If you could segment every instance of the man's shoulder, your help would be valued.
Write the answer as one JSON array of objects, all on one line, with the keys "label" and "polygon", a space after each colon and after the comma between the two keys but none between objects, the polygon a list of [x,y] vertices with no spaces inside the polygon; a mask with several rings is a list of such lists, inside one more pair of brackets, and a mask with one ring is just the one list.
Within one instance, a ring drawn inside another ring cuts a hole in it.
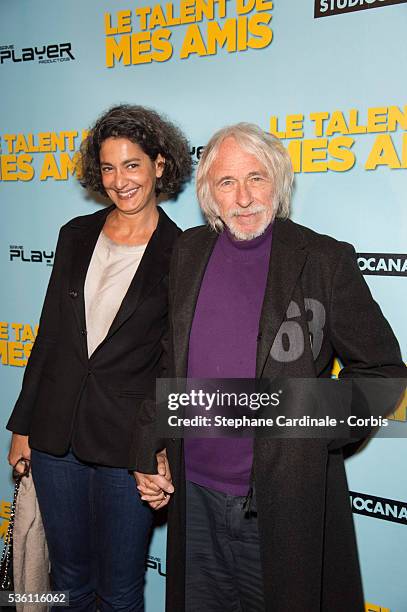
[{"label": "man's shoulder", "polygon": [[345,251],[350,253],[354,253],[354,248],[350,243],[339,240],[333,237],[316,231],[310,228],[290,220],[277,220],[280,232],[287,241],[295,241],[295,244],[300,244],[310,252],[316,255],[320,255],[327,256],[331,255],[336,257],[341,253]]},{"label": "man's shoulder", "polygon": [[[336,259],[346,252],[354,257],[355,251],[353,246],[349,243],[319,232],[291,220],[285,220],[277,219],[275,222],[275,227],[273,231],[278,239],[295,248],[306,248],[311,255],[319,256],[330,259],[331,258]],[[185,230],[178,239],[177,244],[177,248],[199,248],[199,244],[205,244],[209,241],[216,239],[218,234],[206,225],[201,225]]]},{"label": "man's shoulder", "polygon": [[178,240],[178,246],[187,246],[191,243],[195,243],[200,240],[205,240],[212,237],[216,237],[216,233],[212,230],[206,225],[202,225],[190,228],[183,231]]}]

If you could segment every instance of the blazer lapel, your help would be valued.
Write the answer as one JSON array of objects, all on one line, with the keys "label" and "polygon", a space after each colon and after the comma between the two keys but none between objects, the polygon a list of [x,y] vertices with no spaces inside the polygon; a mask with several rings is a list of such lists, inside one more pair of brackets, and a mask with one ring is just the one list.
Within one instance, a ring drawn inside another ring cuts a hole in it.
[{"label": "blazer lapel", "polygon": [[199,293],[207,265],[218,237],[214,231],[207,229],[179,249],[178,256],[177,274],[174,280],[176,284],[172,318],[173,322],[173,336],[175,360],[175,375],[181,378],[186,377],[187,373],[189,342],[190,333]]},{"label": "blazer lapel", "polygon": [[276,218],[274,223],[269,270],[259,327],[259,338],[256,365],[256,378],[261,377],[271,348],[277,333],[285,317],[294,290],[306,260],[307,252],[302,234],[290,220],[283,221]]},{"label": "blazer lapel", "polygon": [[[79,237],[73,240],[72,246],[75,250],[71,270],[69,288],[69,294],[76,316],[79,328],[82,332],[86,330],[85,302],[84,297],[84,285],[86,276],[94,249],[100,233],[104,225],[107,216],[115,206],[109,206],[106,210],[101,211],[101,215],[94,219],[90,226],[84,228],[79,226],[80,233]],[[84,341],[87,333],[83,333]],[[71,230],[76,231],[75,225]],[[85,341],[84,348],[87,349]]]},{"label": "blazer lapel", "polygon": [[104,340],[99,344],[92,355],[92,358],[97,352],[127,320],[135,311],[152,290],[168,272],[169,268],[169,262],[174,242],[174,230],[170,221],[162,209],[158,206],[159,216],[159,221],[157,227],[149,241],[143,256],[126,294]]}]

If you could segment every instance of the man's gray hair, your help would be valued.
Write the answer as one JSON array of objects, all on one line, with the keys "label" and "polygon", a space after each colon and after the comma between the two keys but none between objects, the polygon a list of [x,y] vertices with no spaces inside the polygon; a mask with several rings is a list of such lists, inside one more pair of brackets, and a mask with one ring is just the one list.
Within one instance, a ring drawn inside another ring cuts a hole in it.
[{"label": "man's gray hair", "polygon": [[233,137],[243,150],[255,156],[266,169],[273,183],[274,189],[274,200],[273,204],[276,217],[287,218],[289,214],[292,184],[294,175],[290,157],[286,149],[278,138],[264,131],[255,124],[241,122],[221,129],[214,134],[206,146],[199,162],[196,175],[196,191],[200,206],[210,226],[215,230],[219,232],[223,231],[224,225],[219,215],[219,209],[213,197],[210,186],[209,177],[210,169],[224,140]]}]

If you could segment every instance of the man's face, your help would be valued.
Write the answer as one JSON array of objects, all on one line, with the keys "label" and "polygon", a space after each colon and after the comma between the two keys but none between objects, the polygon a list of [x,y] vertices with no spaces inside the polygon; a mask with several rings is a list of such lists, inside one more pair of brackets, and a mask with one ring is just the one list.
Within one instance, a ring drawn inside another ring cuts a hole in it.
[{"label": "man's face", "polygon": [[264,165],[253,155],[243,150],[233,137],[225,138],[221,145],[217,156],[210,169],[209,178],[212,195],[219,209],[221,219],[238,240],[249,240],[262,234],[271,222],[274,216],[273,199],[274,191],[272,182]]}]

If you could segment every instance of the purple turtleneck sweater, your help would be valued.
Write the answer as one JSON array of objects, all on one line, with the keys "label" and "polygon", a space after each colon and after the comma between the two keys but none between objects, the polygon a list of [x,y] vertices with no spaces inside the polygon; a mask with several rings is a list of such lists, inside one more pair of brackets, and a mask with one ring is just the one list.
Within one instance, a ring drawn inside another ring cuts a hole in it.
[{"label": "purple turtleneck sweater", "polygon": [[[227,230],[219,236],[207,266],[199,294],[190,336],[188,360],[188,378],[255,378],[258,328],[268,272],[272,235],[272,224],[260,237],[245,241],[236,241]],[[243,496],[248,492],[253,455],[253,440],[249,438],[186,438],[185,445],[186,478],[196,484],[232,495]]]}]

